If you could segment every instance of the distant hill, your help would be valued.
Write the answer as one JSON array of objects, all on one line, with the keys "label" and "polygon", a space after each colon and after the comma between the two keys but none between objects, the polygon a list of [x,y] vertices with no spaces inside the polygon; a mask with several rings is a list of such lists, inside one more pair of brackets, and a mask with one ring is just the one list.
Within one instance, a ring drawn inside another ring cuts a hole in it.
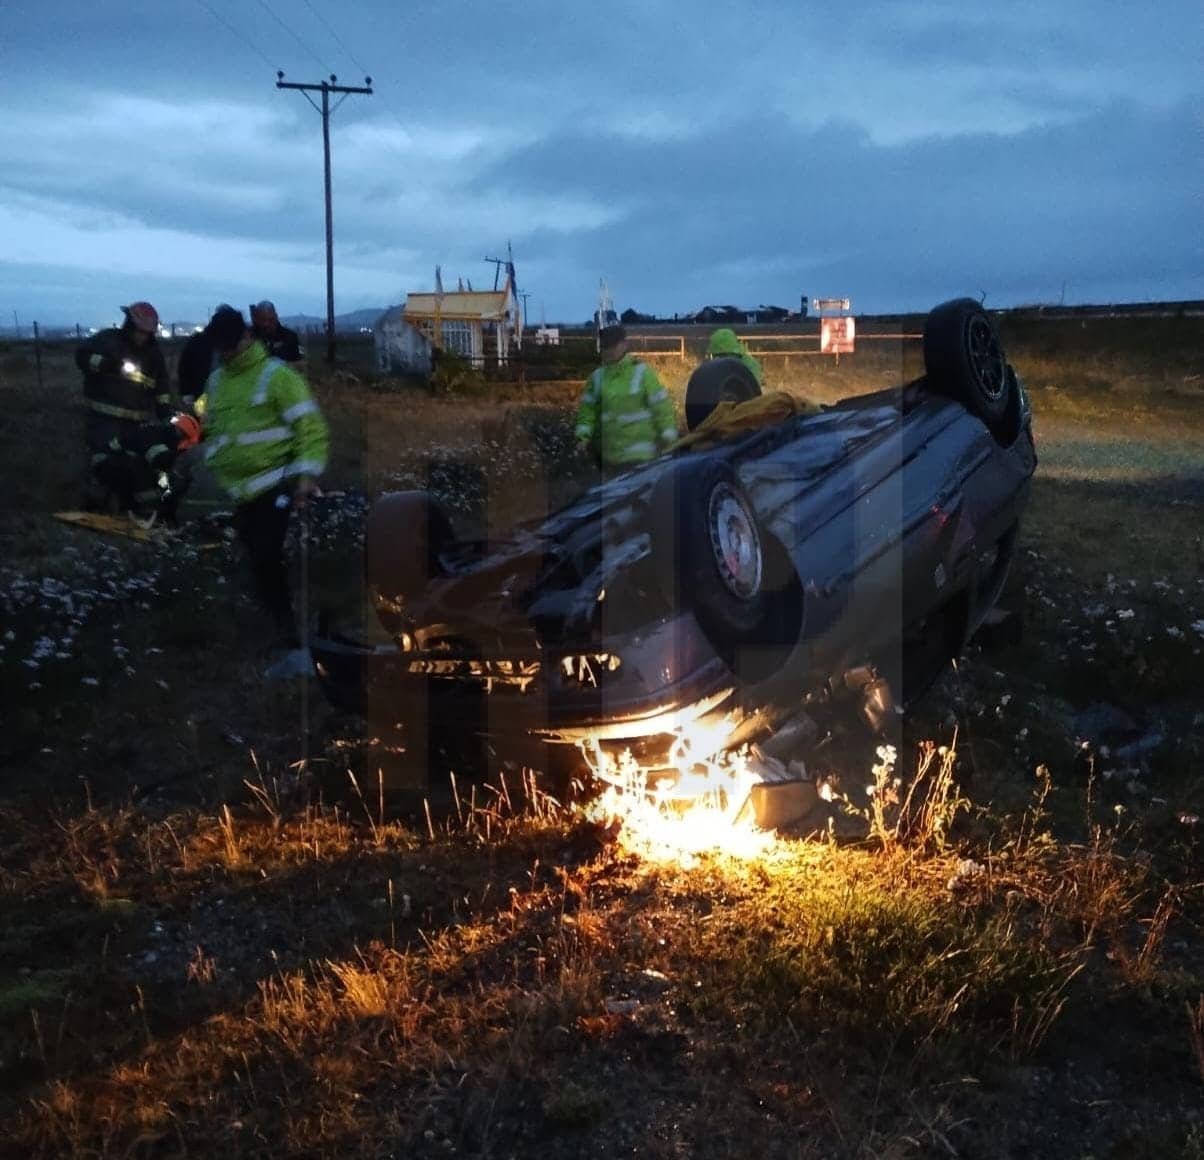
[{"label": "distant hill", "polygon": [[[334,316],[336,333],[357,333],[363,327],[373,327],[387,307],[371,307]],[[285,325],[302,333],[324,333],[326,318],[301,314],[283,317],[282,321]]]}]

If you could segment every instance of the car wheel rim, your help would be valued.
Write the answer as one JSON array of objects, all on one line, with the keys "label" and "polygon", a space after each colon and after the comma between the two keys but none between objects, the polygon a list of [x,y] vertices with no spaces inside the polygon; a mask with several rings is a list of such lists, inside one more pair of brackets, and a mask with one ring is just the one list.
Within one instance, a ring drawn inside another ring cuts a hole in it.
[{"label": "car wheel rim", "polygon": [[720,483],[711,494],[709,527],[715,561],[723,584],[732,594],[743,600],[748,600],[759,594],[762,572],[761,546],[754,521],[744,501],[730,485]]},{"label": "car wheel rim", "polygon": [[971,320],[966,336],[968,357],[976,379],[983,393],[992,401],[998,401],[1004,394],[1006,382],[1006,366],[1002,351],[990,323],[985,318],[979,317]]}]

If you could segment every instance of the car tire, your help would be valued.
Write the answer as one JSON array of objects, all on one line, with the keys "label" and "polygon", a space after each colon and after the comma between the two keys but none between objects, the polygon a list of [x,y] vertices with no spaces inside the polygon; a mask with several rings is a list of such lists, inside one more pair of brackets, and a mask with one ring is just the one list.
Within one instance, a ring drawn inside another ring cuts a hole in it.
[{"label": "car tire", "polygon": [[719,652],[727,657],[742,645],[758,640],[769,615],[765,534],[748,497],[727,461],[711,459],[682,459],[675,470],[662,474],[652,497],[652,540],[663,591],[673,607],[689,607]]},{"label": "car tire", "polygon": [[740,359],[735,357],[722,357],[705,361],[694,370],[687,384],[685,400],[685,416],[687,429],[693,432],[721,402],[728,401],[739,403],[760,396],[761,389],[754,375]]},{"label": "car tire", "polygon": [[370,508],[365,525],[364,557],[365,580],[378,617],[385,629],[395,636],[405,629],[405,607],[425,589],[432,579],[445,573],[439,557],[455,542],[455,535],[444,509],[423,490],[386,493]]},{"label": "car tire", "polygon": [[934,308],[927,316],[923,336],[923,349],[927,380],[933,389],[960,402],[972,413],[978,416],[997,437],[1003,437],[1013,425],[1008,419],[1015,409],[1016,381],[992,322],[980,304],[969,297],[946,302]]}]

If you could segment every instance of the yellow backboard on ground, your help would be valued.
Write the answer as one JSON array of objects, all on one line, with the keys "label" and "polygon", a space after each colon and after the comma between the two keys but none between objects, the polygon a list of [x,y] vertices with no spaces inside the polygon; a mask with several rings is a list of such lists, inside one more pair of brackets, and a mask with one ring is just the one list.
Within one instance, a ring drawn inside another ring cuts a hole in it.
[{"label": "yellow backboard on ground", "polygon": [[[79,511],[53,512],[55,518],[63,522],[108,535],[114,535],[144,543],[163,543],[172,536],[172,530],[162,526],[142,527],[127,515],[123,516]],[[215,542],[198,544],[199,550],[210,550],[221,546]]]},{"label": "yellow backboard on ground", "polygon": [[54,512],[54,517],[61,521],[105,534],[121,536],[141,542],[153,542],[162,538],[162,533],[153,528],[143,528],[126,515],[120,516],[80,511]]}]

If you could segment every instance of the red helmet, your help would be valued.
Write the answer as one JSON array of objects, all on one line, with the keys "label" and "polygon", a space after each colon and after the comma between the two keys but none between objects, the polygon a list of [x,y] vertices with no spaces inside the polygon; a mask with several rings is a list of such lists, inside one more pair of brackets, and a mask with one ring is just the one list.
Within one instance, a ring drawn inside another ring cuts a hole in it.
[{"label": "red helmet", "polygon": [[174,416],[171,421],[175,427],[179,437],[176,450],[184,450],[197,445],[202,437],[202,426],[199,420],[193,416],[186,413],[181,413]]},{"label": "red helmet", "polygon": [[128,322],[142,332],[153,335],[157,332],[159,321],[157,311],[150,303],[143,301],[138,301],[122,307]]}]

